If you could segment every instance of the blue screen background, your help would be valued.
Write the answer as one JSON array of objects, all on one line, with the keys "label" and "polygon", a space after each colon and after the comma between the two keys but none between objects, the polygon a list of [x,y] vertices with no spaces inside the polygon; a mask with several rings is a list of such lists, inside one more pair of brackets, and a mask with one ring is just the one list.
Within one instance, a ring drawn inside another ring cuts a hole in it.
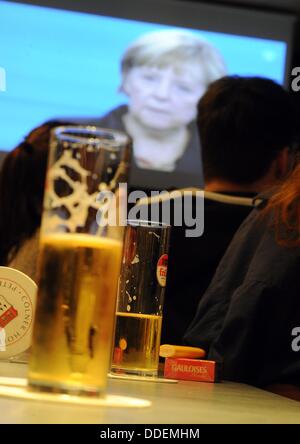
[{"label": "blue screen background", "polygon": [[[4,68],[6,73],[6,91],[0,91],[0,150],[11,150],[34,127],[46,120],[55,117],[69,117],[100,116],[115,106],[126,102],[126,97],[118,91],[120,80],[119,61],[124,51],[130,43],[143,33],[170,27],[165,25],[134,21],[20,4],[11,4],[0,0],[0,67]],[[203,36],[220,50],[226,62],[229,74],[250,75],[258,75],[270,78],[282,84],[284,79],[287,46],[286,42],[204,31],[194,30],[196,34]]]}]

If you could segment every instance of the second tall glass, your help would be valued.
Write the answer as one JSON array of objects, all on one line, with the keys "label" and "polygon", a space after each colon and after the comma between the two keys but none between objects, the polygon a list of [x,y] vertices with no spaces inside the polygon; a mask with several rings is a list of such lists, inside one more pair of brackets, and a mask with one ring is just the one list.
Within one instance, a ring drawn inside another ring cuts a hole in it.
[{"label": "second tall glass", "polygon": [[125,235],[124,252],[119,287],[116,318],[115,336],[112,361],[112,372],[120,374],[130,374],[142,376],[157,376],[158,372],[160,339],[161,333],[164,292],[166,284],[170,227],[165,224],[148,221],[133,220],[128,222]]}]

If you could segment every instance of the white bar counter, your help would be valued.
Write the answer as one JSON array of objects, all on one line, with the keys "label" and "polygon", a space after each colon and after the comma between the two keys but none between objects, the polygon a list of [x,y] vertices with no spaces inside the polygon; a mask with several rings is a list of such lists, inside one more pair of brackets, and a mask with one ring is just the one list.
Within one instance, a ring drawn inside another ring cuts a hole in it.
[{"label": "white bar counter", "polygon": [[[125,380],[109,379],[108,393],[112,394],[146,399],[152,402],[152,406],[143,408],[105,407],[96,407],[65,404],[0,397],[0,424],[7,424],[140,424],[199,424],[222,423],[262,423],[266,424],[279,423],[295,423],[300,424],[300,403],[247,385],[228,382],[222,382],[217,384],[181,381],[174,383],[141,382]],[[0,362],[0,377],[26,377],[27,367],[23,364]]]}]

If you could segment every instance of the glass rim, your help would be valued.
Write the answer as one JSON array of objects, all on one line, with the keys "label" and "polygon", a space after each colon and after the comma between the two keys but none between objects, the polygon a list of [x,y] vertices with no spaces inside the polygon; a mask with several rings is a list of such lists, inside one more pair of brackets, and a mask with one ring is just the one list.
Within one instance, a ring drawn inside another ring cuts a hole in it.
[{"label": "glass rim", "polygon": [[151,220],[129,219],[128,220],[127,218],[126,223],[128,226],[146,228],[159,228],[164,229],[162,228],[168,229],[166,228],[171,228],[171,225],[164,222],[160,222]]},{"label": "glass rim", "polygon": [[[63,125],[57,126],[51,130],[52,134],[59,137],[62,142],[85,143],[89,145],[96,145],[104,142],[110,146],[116,148],[120,144],[127,145],[130,141],[130,137],[126,133],[122,131],[109,128],[101,127],[94,125],[83,125],[71,124],[69,125]],[[113,136],[111,138],[107,137],[109,135]],[[87,137],[83,136],[86,132]],[[80,135],[75,134],[80,132]]]}]

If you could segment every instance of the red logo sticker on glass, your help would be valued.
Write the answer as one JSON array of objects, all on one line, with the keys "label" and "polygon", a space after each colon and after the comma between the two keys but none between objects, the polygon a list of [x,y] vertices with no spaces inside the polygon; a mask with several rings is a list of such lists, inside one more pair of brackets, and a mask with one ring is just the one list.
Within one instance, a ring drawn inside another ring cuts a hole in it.
[{"label": "red logo sticker on glass", "polygon": [[167,254],[163,254],[159,259],[157,263],[157,267],[156,271],[157,279],[159,283],[162,287],[165,287],[166,285],[167,270],[168,262],[168,256]]}]

